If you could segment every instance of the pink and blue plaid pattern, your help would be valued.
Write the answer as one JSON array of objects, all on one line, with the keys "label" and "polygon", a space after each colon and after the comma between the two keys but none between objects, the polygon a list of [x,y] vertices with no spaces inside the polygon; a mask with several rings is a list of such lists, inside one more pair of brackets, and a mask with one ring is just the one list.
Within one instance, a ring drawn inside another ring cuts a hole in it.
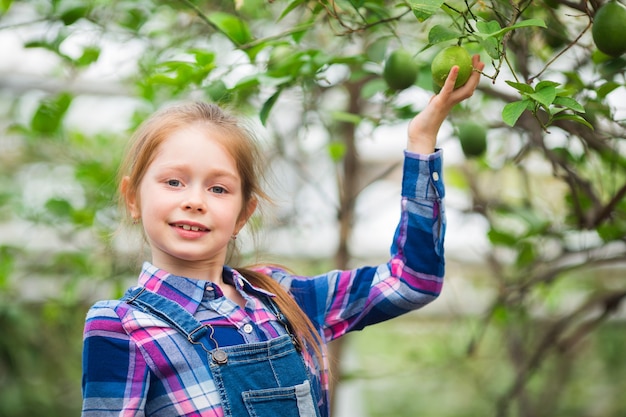
[{"label": "pink and blue plaid pattern", "polygon": [[[445,232],[441,151],[431,155],[406,154],[402,187],[401,215],[391,248],[391,257],[387,263],[345,271],[333,271],[314,277],[293,276],[281,269],[271,267],[259,268],[262,272],[274,278],[290,292],[318,329],[324,341],[328,342],[345,334],[422,307],[435,299],[441,291],[444,272],[443,240]],[[97,302],[88,312],[84,333],[83,372],[83,417],[118,416],[222,416],[223,412],[215,385],[209,370],[192,362],[165,355],[162,346],[171,346],[181,350],[198,349],[165,323],[118,300]],[[215,329],[215,338],[221,346],[265,341],[285,334],[285,328],[261,300],[271,295],[253,286],[232,269],[225,267],[224,276],[240,290],[248,302],[246,309],[242,309],[223,297],[221,289],[209,282],[178,277],[145,263],[137,284],[179,303],[202,323],[210,323]],[[321,416],[328,416],[328,382],[327,363],[319,366],[309,352],[305,351],[304,358],[313,374],[313,381],[322,389],[324,402],[320,405]]]}]

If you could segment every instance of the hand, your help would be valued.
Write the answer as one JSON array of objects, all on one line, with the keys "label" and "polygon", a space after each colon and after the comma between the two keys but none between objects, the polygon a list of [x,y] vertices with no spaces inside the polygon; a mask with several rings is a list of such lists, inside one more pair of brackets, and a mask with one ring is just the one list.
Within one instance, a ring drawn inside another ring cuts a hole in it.
[{"label": "hand", "polygon": [[479,55],[472,56],[472,63],[474,70],[466,83],[460,87],[454,90],[454,86],[459,70],[458,66],[454,66],[451,70],[441,91],[431,98],[426,108],[414,117],[409,124],[407,150],[416,153],[429,154],[434,152],[436,143],[437,135],[442,123],[448,115],[450,111],[455,105],[472,96],[479,82],[481,73],[485,64],[480,61]]}]

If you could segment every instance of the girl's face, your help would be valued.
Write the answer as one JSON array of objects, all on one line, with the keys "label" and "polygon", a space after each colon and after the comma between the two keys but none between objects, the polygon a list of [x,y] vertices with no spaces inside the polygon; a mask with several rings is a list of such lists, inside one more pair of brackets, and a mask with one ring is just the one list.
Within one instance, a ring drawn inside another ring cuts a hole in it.
[{"label": "girl's face", "polygon": [[132,216],[141,218],[146,236],[151,248],[153,264],[176,275],[193,276],[190,271],[212,267],[220,273],[226,257],[227,247],[232,235],[238,233],[254,210],[254,204],[250,204],[249,210],[243,210],[242,182],[233,158],[213,135],[219,134],[204,126],[192,125],[173,132],[158,148],[156,156],[147,169],[141,182],[136,196],[125,196]]}]

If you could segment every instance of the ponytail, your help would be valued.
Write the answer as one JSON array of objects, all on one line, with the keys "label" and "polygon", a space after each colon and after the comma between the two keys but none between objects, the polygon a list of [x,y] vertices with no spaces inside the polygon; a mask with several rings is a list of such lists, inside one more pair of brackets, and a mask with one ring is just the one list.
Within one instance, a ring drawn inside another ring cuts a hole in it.
[{"label": "ponytail", "polygon": [[291,328],[293,335],[301,346],[311,346],[319,364],[324,367],[322,351],[323,347],[322,338],[309,318],[286,290],[277,282],[266,275],[248,268],[237,268],[237,271],[249,281],[253,285],[276,295],[274,300],[282,314],[284,314]]}]

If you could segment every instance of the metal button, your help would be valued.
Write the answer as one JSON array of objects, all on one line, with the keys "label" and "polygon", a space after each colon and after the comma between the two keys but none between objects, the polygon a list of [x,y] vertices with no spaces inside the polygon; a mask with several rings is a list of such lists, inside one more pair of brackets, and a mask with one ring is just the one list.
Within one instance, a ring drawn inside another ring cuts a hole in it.
[{"label": "metal button", "polygon": [[212,358],[214,362],[220,365],[226,364],[228,361],[228,354],[219,348],[216,348],[211,354]]},{"label": "metal button", "polygon": [[243,326],[243,331],[248,334],[250,334],[253,330],[253,326],[250,324],[248,323]]},{"label": "metal button", "polygon": [[432,175],[432,177],[434,181],[438,181],[439,179],[439,173],[437,172],[433,172]]}]

